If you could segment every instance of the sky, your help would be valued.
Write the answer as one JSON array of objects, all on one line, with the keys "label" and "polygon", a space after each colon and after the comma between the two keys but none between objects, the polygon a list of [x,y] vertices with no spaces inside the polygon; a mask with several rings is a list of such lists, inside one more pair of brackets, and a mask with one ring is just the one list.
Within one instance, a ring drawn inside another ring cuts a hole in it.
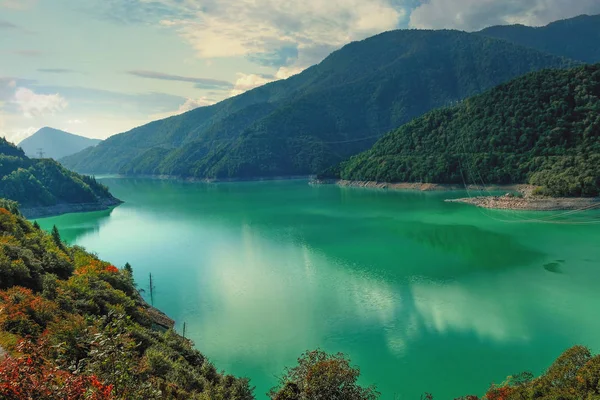
[{"label": "sky", "polygon": [[474,31],[491,25],[520,23],[535,26],[583,14],[600,14],[600,0],[231,0],[0,0],[0,135],[17,143],[46,125],[89,137],[102,139],[146,123],[214,103],[272,81],[289,77],[322,60],[333,51],[352,41],[360,40],[381,32],[401,28],[435,29],[446,28]]}]

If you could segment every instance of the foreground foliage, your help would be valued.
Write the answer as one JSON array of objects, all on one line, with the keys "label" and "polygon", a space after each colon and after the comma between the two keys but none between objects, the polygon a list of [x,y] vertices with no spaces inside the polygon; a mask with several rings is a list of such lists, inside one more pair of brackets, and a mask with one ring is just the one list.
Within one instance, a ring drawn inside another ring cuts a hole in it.
[{"label": "foreground foliage", "polygon": [[284,375],[280,379],[280,384],[269,391],[269,397],[273,400],[333,399],[354,400],[374,400],[380,397],[375,387],[363,387],[357,384],[360,373],[359,369],[350,365],[350,361],[342,354],[330,355],[320,350],[315,350],[303,354],[298,360],[298,365],[292,368],[287,368]]},{"label": "foreground foliage", "polygon": [[79,175],[66,169],[52,159],[29,159],[22,150],[0,137],[0,196],[17,202],[23,207],[51,206],[62,203],[96,203],[102,201],[116,201],[109,192],[107,187],[99,183],[92,177]]},{"label": "foreground foliage", "polygon": [[529,183],[543,187],[539,193],[556,196],[596,196],[600,194],[600,64],[567,70],[548,70],[531,74],[500,86],[482,95],[471,98],[454,107],[433,111],[407,124],[385,136],[369,150],[324,173],[322,177],[339,177],[349,180],[391,182],[463,183],[488,184]]},{"label": "foreground foliage", "polygon": [[[200,353],[193,349],[192,343],[170,330],[158,330],[147,305],[136,292],[129,268],[121,270],[78,247],[70,247],[62,243],[57,229],[51,236],[7,209],[0,208],[0,347],[10,354],[0,362],[0,398],[5,399],[218,399],[253,399],[248,380],[222,374]],[[15,203],[1,202],[9,207]]]},{"label": "foreground foliage", "polygon": [[580,346],[575,346],[564,353],[551,365],[544,375],[534,379],[532,374],[524,373],[514,376],[508,377],[506,381],[499,385],[492,385],[484,397],[480,398],[476,396],[467,396],[456,400],[532,400],[536,399],[545,400],[595,400],[600,399],[600,355],[592,356],[588,348]]}]

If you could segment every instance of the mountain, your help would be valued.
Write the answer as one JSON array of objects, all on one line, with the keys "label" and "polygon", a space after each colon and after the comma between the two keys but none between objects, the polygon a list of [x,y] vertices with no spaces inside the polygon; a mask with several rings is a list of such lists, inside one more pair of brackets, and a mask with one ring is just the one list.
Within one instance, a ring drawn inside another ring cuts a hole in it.
[{"label": "mountain", "polygon": [[543,194],[559,196],[598,196],[600,192],[600,64],[565,70],[547,70],[526,75],[483,94],[466,100],[453,107],[432,111],[386,135],[369,150],[356,156],[327,172],[322,177],[337,177],[348,180],[390,182],[465,183],[485,184],[496,183],[529,183],[540,186]]},{"label": "mountain", "polygon": [[[73,210],[80,208],[87,210],[105,209],[120,202],[109,193],[108,188],[98,183],[93,177],[79,175],[64,168],[57,162],[51,159],[29,159],[22,150],[0,137],[0,197],[18,202],[23,208],[24,213],[29,216],[40,213],[50,213]],[[41,210],[29,210],[39,208]]]},{"label": "mountain", "polygon": [[522,25],[496,26],[484,29],[478,33],[490,37],[502,39],[521,45],[552,54],[588,63],[600,63],[600,15],[589,16],[583,15],[575,18],[555,22],[543,27],[530,27]]},{"label": "mountain", "polygon": [[28,157],[38,157],[40,150],[44,152],[44,157],[52,158],[56,160],[76,153],[86,148],[96,145],[102,141],[98,139],[91,139],[48,127],[44,127],[31,136],[25,139],[18,144],[24,151]]},{"label": "mountain", "polygon": [[384,133],[432,109],[448,105],[529,72],[546,68],[559,68],[573,66],[575,62],[500,40],[458,31],[397,30],[384,33],[359,42],[352,43],[333,53],[320,63],[291,78],[266,85],[208,107],[199,108],[178,116],[154,122],[112,137],[97,146],[60,160],[68,167],[85,173],[162,174],[186,177],[213,178],[248,178],[313,174],[369,147]]}]

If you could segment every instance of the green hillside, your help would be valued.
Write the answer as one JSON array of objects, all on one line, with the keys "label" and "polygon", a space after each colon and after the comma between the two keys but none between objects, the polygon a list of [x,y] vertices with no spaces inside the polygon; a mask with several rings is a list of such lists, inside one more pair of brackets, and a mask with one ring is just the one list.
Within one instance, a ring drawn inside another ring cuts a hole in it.
[{"label": "green hillside", "polygon": [[352,43],[333,53],[322,62],[289,79],[272,83],[209,107],[203,107],[178,116],[154,122],[112,137],[95,147],[63,159],[64,165],[77,171],[89,173],[162,174],[186,177],[215,178],[246,178],[286,175],[303,175],[315,173],[369,147],[384,133],[432,109],[448,105],[529,72],[546,68],[560,68],[574,66],[575,62],[515,45],[505,41],[457,31],[433,31],[399,30],[381,34],[359,42]]},{"label": "green hillside", "polygon": [[589,63],[600,63],[600,15],[589,16],[583,15],[575,18],[555,22],[543,27],[528,27],[523,25],[497,26],[484,29],[478,33],[487,36],[507,40],[514,43],[556,55]]},{"label": "green hillside", "polygon": [[111,195],[106,187],[100,184],[92,177],[79,175],[64,168],[57,162],[51,159],[31,159],[26,156],[23,151],[4,139],[0,137],[0,197],[16,201],[20,204],[22,208],[47,207],[62,204],[95,204],[108,206],[118,204],[118,200]]},{"label": "green hillside", "polygon": [[[70,247],[63,243],[57,230],[50,235],[16,214],[0,207],[0,333],[0,347],[10,355],[5,359],[0,353],[0,399],[71,399],[75,400],[150,399],[248,400],[254,398],[247,379],[240,379],[219,372],[203,355],[193,348],[193,343],[177,334],[163,321],[173,322],[143,301],[135,287],[130,266],[120,269],[77,247]],[[0,206],[14,209],[14,205],[0,199]]]},{"label": "green hillside", "polygon": [[405,125],[383,137],[371,149],[328,171],[323,177],[340,177],[344,179],[389,182],[472,183],[529,183],[542,186],[542,192],[550,195],[593,196],[600,194],[600,64],[565,70],[548,70],[530,74],[498,87],[484,94],[468,99],[456,106],[433,111]]}]

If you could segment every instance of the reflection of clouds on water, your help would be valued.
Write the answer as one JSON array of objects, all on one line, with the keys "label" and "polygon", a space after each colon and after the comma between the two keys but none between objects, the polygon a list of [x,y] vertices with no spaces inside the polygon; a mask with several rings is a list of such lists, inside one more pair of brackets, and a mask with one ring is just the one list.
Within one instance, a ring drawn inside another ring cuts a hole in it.
[{"label": "reflection of clouds on water", "polygon": [[[453,282],[442,285],[417,285],[412,287],[412,293],[414,297],[415,311],[420,317],[424,329],[442,335],[453,333],[474,333],[480,339],[496,342],[519,341],[527,341],[531,337],[526,325],[521,319],[519,311],[510,305],[515,301],[499,301],[498,295],[503,291],[503,287],[486,288],[466,287],[462,284]],[[488,289],[494,290],[491,294]]]},{"label": "reflection of clouds on water", "polygon": [[[332,269],[330,262],[307,247],[272,243],[263,239],[246,225],[242,230],[240,247],[225,244],[211,250],[209,276],[202,277],[211,283],[205,289],[214,308],[203,312],[210,323],[198,323],[201,339],[217,358],[233,362],[241,358],[256,359],[266,352],[277,356],[270,358],[280,363],[293,359],[302,351],[324,345],[324,339],[338,336],[343,337],[350,331],[370,326],[376,329],[391,323],[395,317],[395,309],[399,303],[393,287],[360,271],[348,272],[342,266]],[[241,325],[244,332],[238,331]]]}]

